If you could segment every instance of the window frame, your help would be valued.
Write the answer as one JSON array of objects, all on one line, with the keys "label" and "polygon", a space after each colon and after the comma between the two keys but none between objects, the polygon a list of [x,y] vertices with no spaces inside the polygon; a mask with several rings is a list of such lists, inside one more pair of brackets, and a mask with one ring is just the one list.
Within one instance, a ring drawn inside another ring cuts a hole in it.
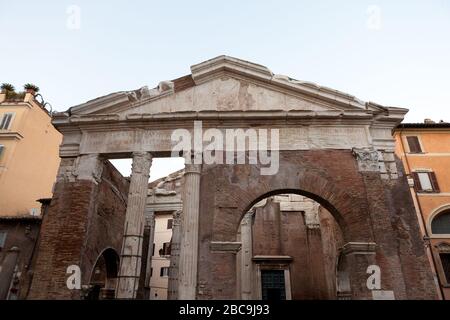
[{"label": "window frame", "polygon": [[[409,154],[424,154],[425,152],[425,150],[422,143],[420,135],[408,134],[409,135],[405,135],[405,142],[408,148],[408,149],[406,153]],[[408,138],[417,138],[418,148],[419,146],[420,150],[419,152],[415,152],[411,151],[411,148]]]},{"label": "window frame", "polygon": [[[1,118],[0,121],[0,131],[4,130],[5,131],[11,130],[10,129],[11,127],[15,117],[15,113],[13,112],[6,112],[4,113],[3,113]],[[6,128],[2,128],[1,126],[6,116],[7,116],[9,115],[12,117],[9,120],[8,124]]]},{"label": "window frame", "polygon": [[439,278],[441,285],[446,288],[450,288],[450,277],[448,278],[445,272],[443,262],[442,264],[442,259],[441,255],[449,255],[450,257],[450,243],[447,241],[443,241],[433,246],[434,251],[433,249],[432,251],[434,259],[437,263],[436,264],[437,274]]},{"label": "window frame", "polygon": [[160,257],[167,257],[171,255],[171,243],[169,242],[163,242],[162,246],[159,253]]},{"label": "window frame", "polygon": [[[412,172],[411,173],[411,178],[412,176],[414,182],[414,186],[413,186],[416,193],[425,194],[434,194],[441,193],[437,177],[436,172],[430,169],[416,169]],[[424,190],[422,187],[422,183],[421,185],[419,174],[427,174],[432,188],[431,190]]]},{"label": "window frame", "polygon": [[[163,266],[164,267],[160,267],[160,277],[169,277],[169,267]],[[167,275],[164,275],[164,271],[162,270],[167,270]]]},{"label": "window frame", "polygon": [[[445,285],[446,287],[450,287],[450,252],[438,252],[439,259],[442,272],[442,280],[444,280],[443,283],[445,280]],[[449,263],[447,273],[445,270],[444,265],[441,257],[445,255],[447,257],[448,261],[448,265]]]},{"label": "window frame", "polygon": [[432,221],[438,216],[444,212],[450,210],[450,204],[446,204],[444,205],[439,207],[432,211],[427,221],[427,228],[430,238],[441,239],[450,239],[450,234],[437,234],[433,233],[432,228]]}]

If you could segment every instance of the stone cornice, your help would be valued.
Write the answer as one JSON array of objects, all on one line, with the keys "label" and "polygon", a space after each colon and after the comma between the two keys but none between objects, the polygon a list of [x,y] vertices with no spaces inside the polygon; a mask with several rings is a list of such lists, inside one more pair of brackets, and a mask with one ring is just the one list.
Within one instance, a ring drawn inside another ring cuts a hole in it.
[{"label": "stone cornice", "polygon": [[0,139],[20,140],[24,138],[23,137],[20,133],[16,132],[13,132],[0,130]]},{"label": "stone cornice", "polygon": [[258,256],[254,256],[252,260],[256,263],[273,262],[273,263],[277,262],[286,263],[290,262],[294,259],[290,256],[274,256],[264,255],[260,255]]},{"label": "stone cornice", "polygon": [[[382,117],[373,115],[372,112],[363,110],[359,111],[354,110],[348,111],[300,111],[296,110],[288,111],[275,110],[273,111],[216,111],[182,112],[147,114],[129,114],[124,118],[117,114],[104,114],[78,115],[70,116],[66,113],[58,113],[54,115],[52,123],[56,128],[60,129],[72,127],[85,128],[101,127],[104,125],[110,129],[113,129],[112,124],[118,127],[129,127],[132,122],[134,126],[146,126],[160,125],[164,122],[165,127],[172,125],[179,128],[180,122],[187,122],[196,120],[211,121],[216,121],[223,124],[237,122],[254,121],[262,121],[267,120],[272,122],[281,121],[287,122],[292,120],[297,124],[307,125],[322,124],[328,124],[332,126],[333,122],[341,124],[367,125],[392,128],[395,124],[402,120],[395,117],[386,116]],[[298,122],[303,120],[306,122]]]},{"label": "stone cornice", "polygon": [[[192,78],[196,86],[220,77],[229,76],[264,86],[270,90],[277,91],[299,97],[303,97],[308,100],[335,110],[361,110],[370,111],[376,114],[393,115],[397,112],[399,116],[404,116],[408,110],[399,108],[388,108],[372,102],[364,102],[349,94],[313,83],[305,81],[296,80],[287,76],[274,74],[266,67],[258,64],[227,56],[220,56],[195,65],[191,66]],[[109,114],[123,112],[149,103],[175,93],[174,82],[170,81],[163,81],[155,88],[150,90],[145,86],[136,90],[118,92],[94,99],[82,104],[73,107],[68,110],[68,114]]]}]

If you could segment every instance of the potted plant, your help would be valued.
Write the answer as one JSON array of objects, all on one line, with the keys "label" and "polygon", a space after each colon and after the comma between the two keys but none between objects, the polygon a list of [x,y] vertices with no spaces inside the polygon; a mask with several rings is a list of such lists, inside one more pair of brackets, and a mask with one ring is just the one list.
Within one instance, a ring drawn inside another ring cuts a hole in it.
[{"label": "potted plant", "polygon": [[28,83],[24,85],[24,88],[27,93],[32,93],[30,94],[35,95],[40,90],[39,87],[33,84]]},{"label": "potted plant", "polygon": [[13,85],[8,83],[3,83],[1,86],[1,92],[4,93],[8,94],[8,93],[16,91],[15,90],[15,89]]}]

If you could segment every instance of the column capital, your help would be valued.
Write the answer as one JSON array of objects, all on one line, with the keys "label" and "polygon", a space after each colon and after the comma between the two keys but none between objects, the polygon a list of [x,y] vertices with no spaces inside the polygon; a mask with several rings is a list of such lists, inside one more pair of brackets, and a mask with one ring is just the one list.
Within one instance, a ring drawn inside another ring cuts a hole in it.
[{"label": "column capital", "polygon": [[148,157],[152,158],[152,154],[150,152],[144,151],[134,151],[133,153],[132,151],[132,156],[135,157]]},{"label": "column capital", "polygon": [[201,174],[201,165],[197,164],[186,164],[184,169],[185,175],[190,174]]},{"label": "column capital", "polygon": [[179,224],[180,222],[181,217],[182,213],[182,210],[177,210],[173,212],[173,223],[175,224]]},{"label": "column capital", "polygon": [[150,165],[152,160],[152,156],[151,153],[147,152],[143,152],[139,151],[140,152],[133,152],[132,157],[133,155],[132,161],[133,159],[132,166],[132,174],[137,173],[142,173],[146,175],[149,175],[149,171],[148,169]]},{"label": "column capital", "polygon": [[253,208],[253,209],[249,211],[245,214],[244,215],[241,221],[241,225],[244,225],[251,224],[252,220],[255,213],[255,208]]}]

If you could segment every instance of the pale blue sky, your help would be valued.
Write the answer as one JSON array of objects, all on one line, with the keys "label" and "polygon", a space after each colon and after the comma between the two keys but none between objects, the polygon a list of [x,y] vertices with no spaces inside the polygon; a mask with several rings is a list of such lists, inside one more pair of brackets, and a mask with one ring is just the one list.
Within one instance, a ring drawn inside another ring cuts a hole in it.
[{"label": "pale blue sky", "polygon": [[[352,94],[363,100],[411,109],[406,121],[421,121],[425,118],[450,120],[450,0],[386,1],[239,1],[235,0],[215,1],[12,1],[0,0],[0,82],[9,82],[19,88],[28,81],[39,86],[44,97],[57,110],[65,110],[71,106],[114,91],[135,89],[144,85],[155,86],[162,80],[173,79],[189,73],[191,65],[222,54],[226,54],[265,65],[275,73],[288,75],[297,79],[311,81]],[[71,4],[81,9],[79,29],[68,28],[67,23],[73,21],[67,11]]]}]

